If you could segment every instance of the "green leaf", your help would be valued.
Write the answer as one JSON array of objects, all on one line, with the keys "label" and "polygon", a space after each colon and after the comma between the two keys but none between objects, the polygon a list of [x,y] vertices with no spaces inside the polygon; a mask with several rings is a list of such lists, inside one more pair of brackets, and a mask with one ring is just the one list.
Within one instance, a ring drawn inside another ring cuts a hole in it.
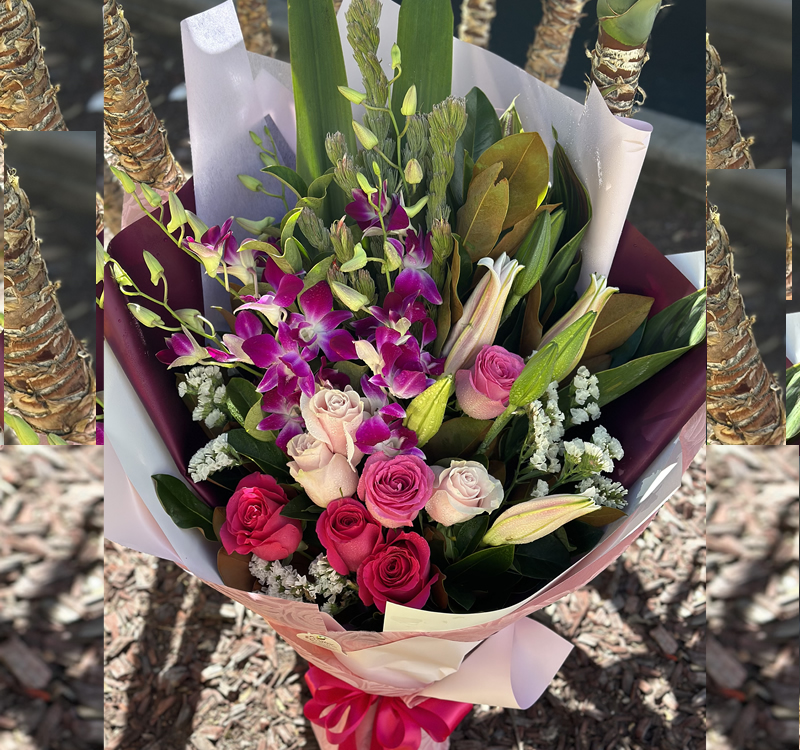
[{"label": "green leaf", "polygon": [[546,580],[551,580],[565,571],[569,567],[570,556],[566,548],[551,534],[533,542],[516,546],[514,560],[514,569],[525,577]]},{"label": "green leaf", "polygon": [[[307,184],[324,174],[330,165],[325,149],[325,138],[328,133],[342,132],[350,153],[356,153],[356,144],[351,125],[352,118],[351,105],[338,91],[338,86],[347,86],[344,59],[332,0],[288,0],[289,42],[297,132],[297,172]],[[326,224],[344,214],[345,196],[341,191],[335,191],[325,199],[322,217]]]},{"label": "green leaf", "polygon": [[492,165],[474,178],[470,184],[466,203],[457,213],[457,231],[468,251],[472,262],[476,262],[489,254],[497,241],[503,226],[509,204],[509,182],[504,179],[498,179],[503,167],[502,162]]},{"label": "green leaf", "polygon": [[483,578],[498,575],[507,571],[514,561],[514,545],[504,545],[484,549],[473,553],[450,565],[446,570],[447,579],[453,583],[466,576]]},{"label": "green leaf", "polygon": [[261,442],[274,442],[275,436],[273,432],[269,430],[258,430],[258,426],[265,416],[260,401],[251,406],[246,415],[243,425],[246,432],[252,437]]},{"label": "green leaf", "polygon": [[457,586],[445,578],[444,587],[448,597],[451,611],[458,613],[468,612],[474,606],[476,599],[476,595],[471,591],[461,586]]},{"label": "green leaf", "polygon": [[226,387],[227,405],[228,410],[235,420],[244,427],[246,415],[252,406],[261,402],[261,394],[258,393],[254,385],[245,379],[236,377],[230,380]]},{"label": "green leaf", "polygon": [[599,542],[602,537],[604,532],[603,528],[580,522],[579,520],[573,520],[563,527],[569,541],[575,548],[576,554],[581,555],[591,551]]},{"label": "green leaf", "polygon": [[301,206],[306,206],[310,208],[320,217],[324,209],[324,203],[327,196],[327,190],[334,177],[332,168],[325,174],[315,179],[308,187],[307,195],[297,203]]},{"label": "green leaf", "polygon": [[555,366],[560,357],[559,344],[554,340],[538,351],[530,358],[510,389],[509,398],[509,404],[520,406],[531,402],[539,398],[545,391],[552,380]]},{"label": "green leaf", "polygon": [[484,170],[497,163],[504,164],[499,178],[508,180],[509,196],[508,210],[503,225],[505,230],[527,216],[541,204],[548,190],[550,169],[548,153],[545,145],[538,133],[520,133],[502,139],[491,146],[477,159],[473,173],[473,182]]},{"label": "green leaf", "polygon": [[705,337],[706,325],[705,313],[707,290],[703,288],[673,303],[648,320],[642,339],[636,353],[638,357],[698,343]]},{"label": "green leaf", "polygon": [[300,493],[286,504],[280,512],[280,516],[298,520],[316,522],[321,514],[323,509],[312,502],[305,493]]},{"label": "green leaf", "polygon": [[242,428],[228,432],[228,444],[238,453],[252,460],[264,474],[268,474],[278,481],[292,481],[287,469],[287,457],[273,442],[260,441],[250,435]]},{"label": "green leaf", "polygon": [[800,432],[800,365],[795,365],[786,371],[786,382],[787,386],[786,395],[786,411],[787,415],[786,426],[786,439],[789,440],[797,436]]},{"label": "green leaf", "polygon": [[39,438],[36,432],[20,417],[5,411],[5,425],[9,427],[15,434],[22,445],[39,445]]},{"label": "green leaf", "polygon": [[53,434],[48,434],[47,436],[48,444],[53,445],[67,445],[67,442],[57,435]]},{"label": "green leaf", "polygon": [[483,536],[488,528],[490,520],[490,514],[486,513],[482,513],[456,526],[456,534],[455,545],[457,552],[457,556],[461,558],[469,556],[474,552]]},{"label": "green leaf", "polygon": [[335,259],[333,255],[329,255],[314,265],[304,278],[303,292],[314,286],[318,283],[327,279],[328,270]]},{"label": "green leaf", "polygon": [[632,359],[639,345],[645,329],[647,321],[643,321],[642,323],[623,345],[610,352],[612,358],[609,367],[614,368],[626,363]]},{"label": "green leaf", "polygon": [[583,356],[586,359],[613,351],[622,346],[641,326],[645,321],[653,303],[653,298],[640,295],[620,293],[614,294],[609,298],[598,317]]},{"label": "green leaf", "polygon": [[602,30],[614,39],[629,47],[637,47],[643,45],[650,36],[655,19],[662,6],[662,0],[598,0],[597,11],[599,24]]},{"label": "green leaf", "polygon": [[401,128],[404,121],[401,108],[408,89],[415,84],[417,95],[417,112],[430,113],[434,105],[446,99],[451,93],[454,19],[450,0],[406,0],[400,6],[397,36],[397,44],[402,54],[402,74],[393,86],[391,106],[396,119]]},{"label": "green leaf", "polygon": [[264,167],[260,170],[274,177],[280,182],[287,186],[299,198],[304,198],[308,193],[308,187],[304,179],[295,171],[287,167],[280,165],[270,166]]},{"label": "green leaf", "polygon": [[467,457],[474,453],[493,422],[486,420],[479,420],[468,417],[459,417],[444,422],[435,436],[426,444],[425,453],[429,463],[433,463],[444,458],[455,457]]},{"label": "green leaf", "polygon": [[218,541],[213,526],[213,509],[200,500],[182,481],[169,475],[159,474],[152,476],[158,498],[165,510],[177,527],[184,529],[199,528],[208,541]]},{"label": "green leaf", "polygon": [[546,323],[554,324],[574,306],[578,298],[575,288],[579,277],[582,264],[582,252],[579,250],[576,260],[569,269],[563,280],[556,286],[553,296],[553,307],[551,313],[543,323],[546,328]]},{"label": "green leaf", "polygon": [[549,212],[545,210],[538,216],[517,250],[515,257],[524,267],[515,279],[512,288],[513,294],[521,297],[527,295],[540,279],[550,260],[551,242],[551,218]]},{"label": "green leaf", "polygon": [[563,282],[573,265],[585,232],[589,225],[586,226],[557,252],[548,265],[540,281],[542,290],[540,309],[540,318],[547,310],[554,298],[556,287]]}]

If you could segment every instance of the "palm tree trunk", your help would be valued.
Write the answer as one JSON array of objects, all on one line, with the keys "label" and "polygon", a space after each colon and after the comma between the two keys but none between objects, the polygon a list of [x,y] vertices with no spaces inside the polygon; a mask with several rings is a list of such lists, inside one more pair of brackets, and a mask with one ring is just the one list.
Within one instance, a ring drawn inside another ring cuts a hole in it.
[{"label": "palm tree trunk", "polygon": [[572,39],[583,15],[582,11],[588,0],[542,0],[543,13],[542,19],[536,29],[534,40],[527,53],[526,71],[553,88],[558,88],[563,71],[567,60]]},{"label": "palm tree trunk", "polygon": [[4,174],[4,269],[5,283],[4,378],[6,399],[36,431],[58,435],[66,440],[86,444],[95,444],[95,382],[90,356],[72,333],[62,313],[56,295],[58,284],[50,281],[41,255],[27,196],[20,187],[17,176],[6,168]]},{"label": "palm tree trunk", "polygon": [[267,0],[237,0],[237,13],[242,31],[246,49],[251,52],[274,57],[276,50],[271,31],[271,22],[267,5]]},{"label": "palm tree trunk", "polygon": [[627,46],[612,37],[600,26],[595,49],[587,53],[591,60],[591,78],[596,84],[603,95],[607,105],[612,114],[627,117],[635,113],[634,107],[643,104],[646,98],[644,90],[639,87],[639,79],[642,68],[649,58],[646,49],[647,41],[638,46]]},{"label": "palm tree trunk", "polygon": [[706,129],[707,133],[706,160],[706,169],[738,169],[755,168],[749,149],[753,140],[743,138],[738,120],[731,107],[731,97],[727,92],[727,81],[717,50],[710,44],[708,33],[706,39]]},{"label": "palm tree trunk", "polygon": [[461,22],[458,29],[459,36],[461,40],[480,47],[488,48],[492,21],[496,14],[496,0],[463,0],[461,8]]},{"label": "palm tree trunk", "polygon": [[104,209],[102,197],[97,192],[96,197],[96,236],[99,236],[103,232],[104,226]]},{"label": "palm tree trunk", "polygon": [[727,235],[716,208],[709,208],[707,200],[707,225],[706,261],[708,293],[707,312],[708,331],[707,352],[707,415],[710,431],[722,444],[749,444],[776,445],[785,443],[785,414],[780,389],[761,359],[752,331],[753,318],[747,317],[733,267],[733,259]]},{"label": "palm tree trunk", "polygon": [[48,69],[44,61],[34,12],[29,0],[5,0],[0,7],[0,130],[67,130],[56,97],[58,87],[51,84]]},{"label": "palm tree trunk", "polygon": [[138,66],[128,23],[115,0],[104,0],[104,120],[109,136],[109,143],[122,169],[135,181],[170,191],[176,191],[186,179],[183,172],[170,151],[165,129],[152,110]]}]

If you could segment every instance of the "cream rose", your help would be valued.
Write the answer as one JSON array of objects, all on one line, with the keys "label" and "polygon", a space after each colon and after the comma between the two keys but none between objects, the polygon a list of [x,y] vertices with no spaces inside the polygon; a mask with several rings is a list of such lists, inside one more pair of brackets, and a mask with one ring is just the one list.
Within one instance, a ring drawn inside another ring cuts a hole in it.
[{"label": "cream rose", "polygon": [[499,480],[491,476],[483,465],[474,461],[463,461],[453,460],[448,468],[435,466],[431,467],[436,476],[433,495],[425,507],[432,519],[446,526],[463,522],[478,514],[492,511],[498,508],[502,502],[504,495],[503,485]]},{"label": "cream rose", "polygon": [[319,390],[310,398],[304,394],[301,395],[300,408],[308,433],[318,440],[326,444],[333,453],[344,455],[354,468],[364,455],[355,447],[355,435],[364,418],[364,405],[358,393],[348,386],[343,391],[334,389],[323,388]]},{"label": "cream rose", "polygon": [[290,474],[301,485],[312,501],[317,505],[324,508],[334,499],[353,496],[358,484],[358,475],[348,461],[345,455],[332,452],[325,443],[308,434],[300,434],[292,438],[287,445],[287,452],[294,460],[288,463]]}]

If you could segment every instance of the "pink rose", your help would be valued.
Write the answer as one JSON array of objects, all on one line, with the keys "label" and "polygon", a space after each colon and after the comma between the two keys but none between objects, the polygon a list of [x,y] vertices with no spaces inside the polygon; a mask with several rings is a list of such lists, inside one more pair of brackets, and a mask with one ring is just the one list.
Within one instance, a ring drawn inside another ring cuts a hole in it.
[{"label": "pink rose", "polygon": [[271,476],[253,473],[240,481],[226,508],[226,518],[220,529],[220,539],[228,555],[234,552],[246,555],[252,553],[264,560],[272,561],[284,559],[296,550],[302,538],[302,525],[300,521],[281,516],[280,512],[288,501],[286,493]]},{"label": "pink rose", "polygon": [[413,521],[431,497],[434,479],[433,471],[419,457],[406,454],[398,455],[390,458],[383,453],[376,453],[369,457],[365,463],[358,485],[358,496],[365,501],[367,508],[373,517],[386,527],[393,528],[412,525]]},{"label": "pink rose", "polygon": [[435,466],[431,468],[436,476],[433,495],[426,506],[426,510],[433,520],[446,526],[461,523],[476,515],[497,509],[503,501],[504,491],[502,483],[490,475],[484,466],[478,462],[453,460],[448,468]]},{"label": "pink rose", "polygon": [[287,445],[287,454],[295,460],[288,463],[290,474],[301,485],[312,501],[317,505],[324,508],[332,500],[353,495],[358,484],[358,475],[344,455],[332,452],[326,444],[307,434],[303,433],[292,438]]},{"label": "pink rose", "polygon": [[354,468],[364,455],[355,447],[355,435],[364,418],[364,405],[358,393],[348,386],[343,391],[326,388],[319,389],[310,399],[306,394],[301,394],[300,407],[307,431],[318,440],[326,444],[332,452],[346,456]]},{"label": "pink rose", "polygon": [[508,352],[503,346],[484,346],[478,354],[473,367],[469,370],[460,370],[456,372],[455,379],[457,400],[462,410],[469,416],[481,420],[492,419],[502,413],[508,405],[509,393],[512,386],[524,367],[524,360],[518,355]]},{"label": "pink rose", "polygon": [[398,530],[388,533],[386,542],[379,545],[375,552],[364,560],[357,572],[360,600],[367,605],[375,604],[380,612],[385,612],[387,602],[391,602],[420,610],[428,600],[431,588],[439,576],[438,572],[431,572],[429,547],[421,536],[412,532],[402,532]]},{"label": "pink rose", "polygon": [[316,523],[317,534],[327,553],[328,560],[333,568],[342,575],[357,571],[363,560],[375,551],[376,547],[381,540],[382,532],[381,526],[371,517],[363,504],[357,500],[350,497],[334,500],[328,504]]}]

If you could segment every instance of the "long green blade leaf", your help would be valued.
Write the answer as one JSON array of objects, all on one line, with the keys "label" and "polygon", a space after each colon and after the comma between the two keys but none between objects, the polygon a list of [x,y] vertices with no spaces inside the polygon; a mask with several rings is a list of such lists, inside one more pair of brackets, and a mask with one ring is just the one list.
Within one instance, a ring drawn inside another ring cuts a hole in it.
[{"label": "long green blade leaf", "polygon": [[[320,176],[330,167],[325,148],[325,138],[328,133],[342,132],[351,153],[356,153],[350,105],[338,90],[338,86],[347,86],[347,81],[342,50],[332,0],[289,0],[288,9],[290,53],[297,127],[297,171],[307,185]],[[344,213],[345,197],[340,191],[333,191],[326,199],[323,219],[328,222]]]},{"label": "long green blade leaf", "polygon": [[429,113],[434,105],[444,100],[451,92],[453,33],[454,21],[450,0],[404,0],[400,8],[397,41],[402,57],[402,75],[393,86],[392,109],[399,124],[405,121],[400,111],[407,89],[416,84],[418,112]]}]

